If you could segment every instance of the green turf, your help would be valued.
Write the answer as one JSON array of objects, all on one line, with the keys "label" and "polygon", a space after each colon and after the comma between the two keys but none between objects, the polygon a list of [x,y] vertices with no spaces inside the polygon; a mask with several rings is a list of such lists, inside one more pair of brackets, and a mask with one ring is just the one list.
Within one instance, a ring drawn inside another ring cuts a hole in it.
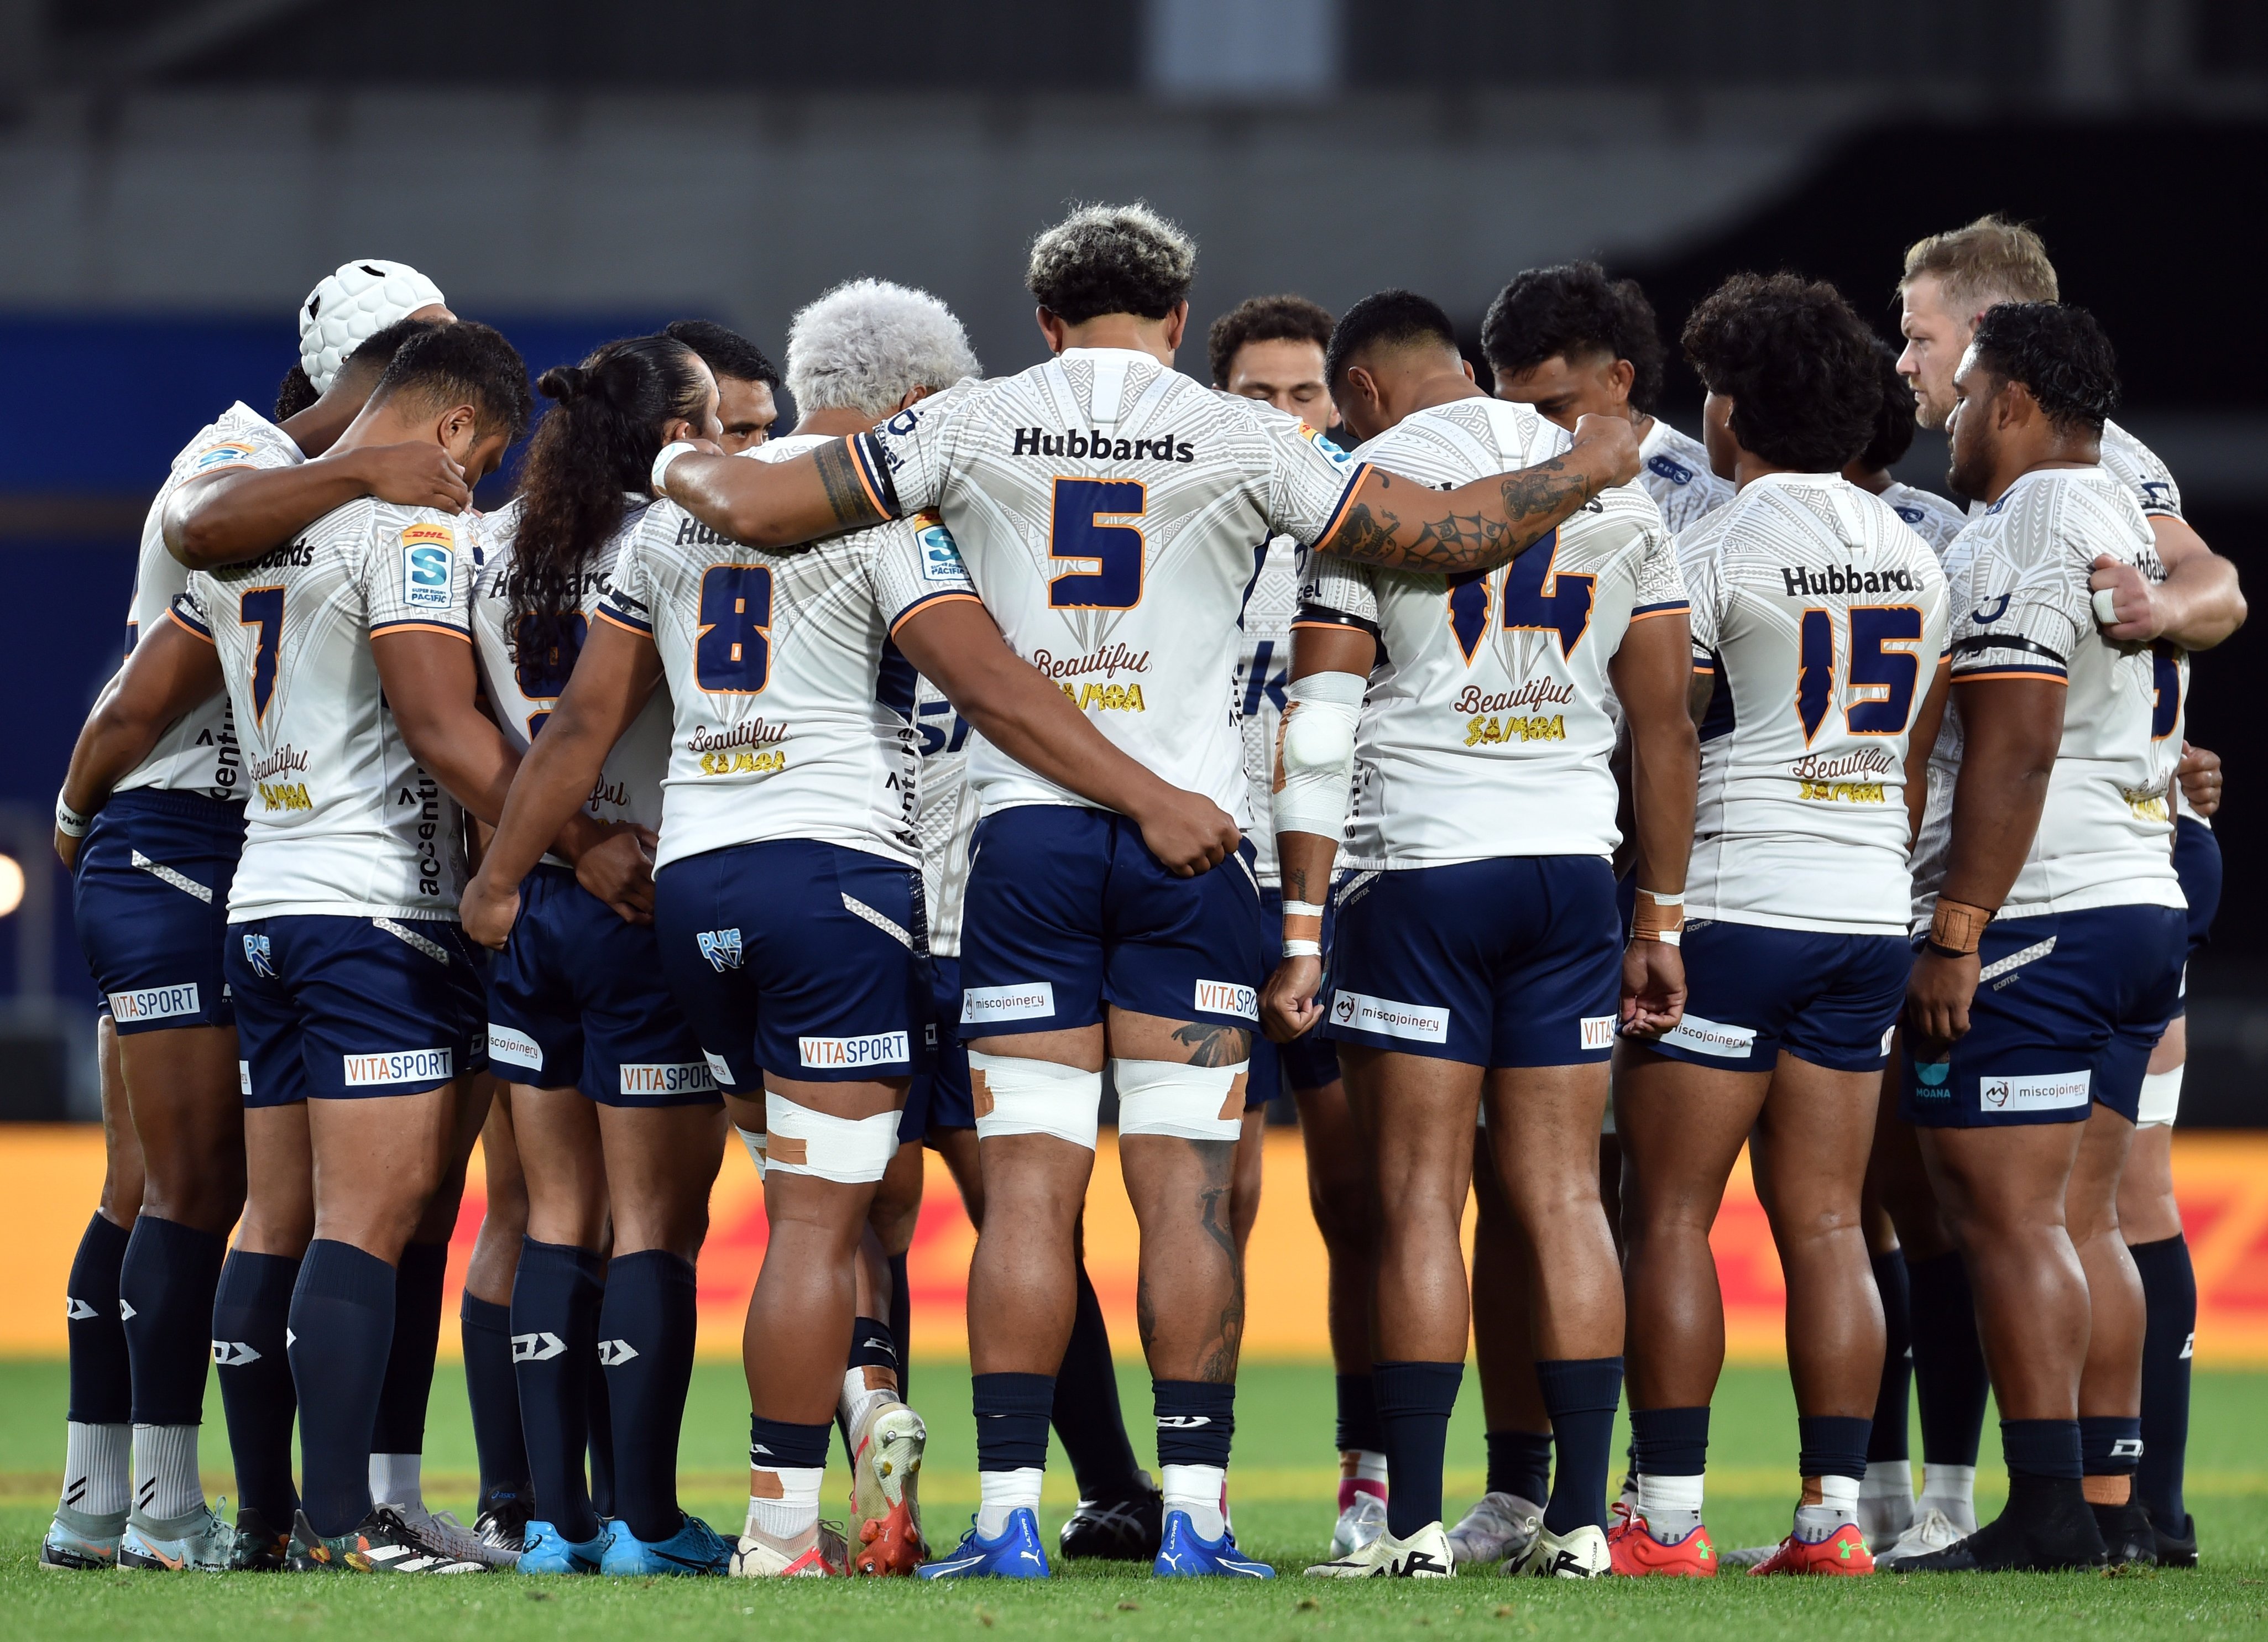
[{"label": "green turf", "polygon": [[[249,1633],[297,1637],[479,1638],[484,1642],[647,1636],[807,1638],[981,1637],[987,1631],[1086,1638],[1337,1642],[1382,1625],[1512,1637],[1591,1638],[1650,1631],[1683,1639],[1870,1637],[2017,1638],[2268,1637],[2268,1374],[2199,1373],[2191,1491],[2208,1559],[2203,1570],[2117,1579],[2079,1575],[1932,1580],[1625,1582],[1581,1587],[1472,1572],[1445,1585],[1327,1585],[1291,1577],[1271,1585],[1183,1584],[1074,1565],[1049,1587],[806,1582],[529,1580],[503,1577],[464,1582],[269,1577],[69,1576],[39,1572],[33,1562],[59,1469],[64,1375],[60,1363],[0,1363],[0,1638],[237,1642]],[[1292,1574],[1322,1551],[1332,1519],[1331,1377],[1313,1365],[1248,1365],[1243,1376],[1233,1495],[1242,1543]],[[1717,1398],[1709,1521],[1720,1545],[1755,1543],[1783,1533],[1793,1482],[1793,1417],[1784,1376],[1775,1371],[1731,1370]],[[746,1398],[732,1366],[703,1365],[696,1375],[682,1452],[687,1504],[730,1532],[740,1516]],[[974,1500],[974,1458],[964,1365],[918,1363],[911,1388],[933,1431],[924,1489],[932,1535],[953,1539]],[[444,1364],[428,1443],[431,1502],[468,1514],[474,1455],[460,1381]],[[1481,1484],[1478,1397],[1469,1388],[1452,1430],[1451,1511]],[[206,1432],[210,1482],[227,1488],[225,1438],[214,1398]],[[1058,1454],[1050,1469],[1049,1528],[1068,1509],[1070,1472]],[[1144,1426],[1147,1389],[1138,1370],[1122,1374],[1125,1403]],[[1988,1431],[1985,1478],[1998,1476]]]}]

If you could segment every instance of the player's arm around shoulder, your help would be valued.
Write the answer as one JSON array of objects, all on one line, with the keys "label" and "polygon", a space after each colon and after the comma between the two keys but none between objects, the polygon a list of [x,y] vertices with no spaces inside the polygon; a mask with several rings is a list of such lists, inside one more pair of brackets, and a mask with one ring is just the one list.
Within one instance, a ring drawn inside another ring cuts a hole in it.
[{"label": "player's arm around shoulder", "polygon": [[148,756],[169,725],[221,690],[224,681],[215,646],[195,602],[184,594],[176,606],[187,607],[144,636],[123,667],[104,689],[79,733],[57,802],[55,846],[66,869],[74,867],[79,842],[116,785]]},{"label": "player's arm around shoulder", "polygon": [[462,468],[440,445],[426,441],[381,446],[362,446],[301,462],[244,460],[192,474],[167,498],[161,526],[167,551],[191,570],[243,562],[278,547],[326,514],[361,497],[460,515],[471,505],[472,491]]}]

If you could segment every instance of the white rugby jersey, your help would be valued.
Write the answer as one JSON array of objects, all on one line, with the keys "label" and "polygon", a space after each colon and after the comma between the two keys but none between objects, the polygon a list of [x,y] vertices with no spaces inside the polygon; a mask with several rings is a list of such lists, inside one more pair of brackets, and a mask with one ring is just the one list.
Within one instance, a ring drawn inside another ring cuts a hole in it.
[{"label": "white rugby jersey", "polygon": [[[1316,557],[1307,578],[1300,625],[1350,620],[1378,636],[1381,648],[1358,728],[1354,796],[1344,865],[1359,870],[1432,866],[1505,856],[1610,855],[1618,840],[1608,667],[1632,620],[1682,613],[1687,606],[1675,555],[1653,501],[1634,484],[1610,489],[1507,566],[1477,576],[1444,578]],[[1475,396],[1420,411],[1360,448],[1358,457],[1386,471],[1446,489],[1548,460],[1571,444],[1569,435],[1522,404]]]},{"label": "white rugby jersey", "polygon": [[[968,384],[912,407],[874,431],[887,476],[874,475],[877,494],[893,485],[902,512],[937,511],[959,543],[970,578],[1012,648],[1064,688],[1108,740],[1167,781],[1205,796],[1253,829],[1238,718],[1239,615],[1263,542],[1279,533],[1312,544],[1328,540],[1362,474],[1294,417],[1257,401],[1216,392],[1135,350],[1076,348],[1018,375]],[[969,772],[985,814],[1021,804],[1087,805],[985,744],[973,753]]]},{"label": "white rugby jersey", "polygon": [[[2145,518],[2183,519],[2180,491],[2168,468],[2147,445],[2113,422],[2106,421],[2102,433],[2101,465],[2128,487]],[[2191,680],[2191,659],[2189,652],[2166,643],[2159,648],[2161,687],[2172,688],[2176,696],[2173,728],[2168,733],[2177,752],[2184,735]],[[2177,780],[2172,791],[2176,814],[2208,826],[2212,823],[2193,810]]]},{"label": "white rugby jersey", "polygon": [[1676,541],[1690,599],[1697,670],[1715,674],[1713,697],[1704,724],[1695,839],[1687,878],[1686,916],[1798,931],[1896,935],[1905,930],[1911,892],[1904,766],[1911,724],[1947,648],[1948,584],[1933,552],[1887,504],[1836,475],[1770,474]]},{"label": "white rugby jersey", "polygon": [[1705,445],[1676,430],[1657,415],[1639,444],[1640,472],[1637,482],[1657,504],[1666,529],[1675,536],[1733,497],[1734,484],[1713,473]]},{"label": "white rugby jersey", "polygon": [[1967,515],[1948,499],[1936,493],[1894,480],[1879,496],[1879,499],[1892,508],[1898,517],[1926,541],[1942,561],[1946,549],[1969,522]]},{"label": "white rugby jersey", "polygon": [[1255,874],[1264,889],[1280,887],[1280,873],[1270,817],[1275,743],[1290,672],[1292,627],[1309,554],[1290,536],[1278,535],[1267,541],[1258,574],[1252,584],[1242,614],[1242,641],[1237,679],[1237,701],[1241,721],[1242,755],[1253,821],[1249,836],[1256,848]]},{"label": "white rugby jersey", "polygon": [[917,681],[915,727],[918,740],[919,834],[932,955],[955,958],[960,954],[961,917],[978,806],[968,780],[969,746],[978,736],[935,685],[922,676]]},{"label": "white rugby jersey", "polygon": [[459,806],[413,758],[384,699],[370,641],[374,634],[429,630],[465,640],[473,566],[472,521],[446,513],[361,499],[331,512],[285,545],[247,563],[193,572],[174,617],[216,644],[233,709],[249,785],[246,843],[229,899],[232,923],[276,916],[335,915],[455,921],[465,874]]},{"label": "white rugby jersey", "polygon": [[[743,843],[785,838],[816,839],[920,865],[915,709],[917,674],[889,638],[905,619],[940,600],[976,598],[950,534],[907,519],[775,553],[735,544],[669,502],[649,507],[624,545],[598,615],[656,641],[674,711],[656,869],[685,857]],[[833,442],[806,435],[774,439],[741,453],[747,460],[784,460]]]},{"label": "white rugby jersey", "polygon": [[[2106,553],[2136,565],[2152,580],[2163,578],[2154,537],[2125,484],[2103,467],[2035,471],[2021,478],[1957,538],[1946,560],[1952,596],[1955,681],[2030,676],[2068,682],[2063,736],[2032,850],[1999,912],[2018,918],[2121,904],[2185,905],[2171,862],[2169,792],[2180,748],[2152,649],[2106,640],[2095,624],[2088,584],[2094,557]],[[1915,860],[1916,917],[1925,919],[1942,880],[1951,823],[1952,782],[1936,783]],[[1933,751],[1957,769],[1958,736]]]},{"label": "white rugby jersey", "polygon": [[[129,659],[140,636],[165,619],[175,599],[186,590],[190,571],[166,549],[161,531],[164,511],[175,490],[190,477],[230,468],[278,468],[299,465],[307,459],[284,431],[239,401],[203,429],[178,454],[144,518],[129,608],[125,651]],[[115,791],[147,789],[193,792],[220,799],[242,802],[247,795],[241,759],[229,698],[225,692],[186,713],[165,731],[148,756],[118,784]]]},{"label": "white rugby jersey", "polygon": [[[642,496],[631,499],[622,527],[585,568],[574,593],[568,644],[543,655],[524,652],[517,634],[507,634],[517,576],[513,545],[521,510],[517,501],[482,520],[471,609],[471,624],[486,689],[505,737],[523,755],[563,692],[624,543],[636,533],[650,501]],[[660,687],[614,747],[583,808],[590,817],[608,823],[633,822],[658,829],[661,814],[661,783],[669,758],[672,712],[667,689]],[[546,860],[565,865],[562,858],[547,854]]]}]

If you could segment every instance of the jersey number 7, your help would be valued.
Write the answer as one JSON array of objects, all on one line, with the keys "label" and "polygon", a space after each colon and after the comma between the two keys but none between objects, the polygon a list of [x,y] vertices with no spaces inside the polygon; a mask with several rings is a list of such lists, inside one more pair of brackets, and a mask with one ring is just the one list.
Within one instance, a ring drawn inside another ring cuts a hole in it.
[{"label": "jersey number 7", "polygon": [[1102,524],[1103,518],[1138,519],[1146,512],[1146,486],[1141,482],[1058,478],[1054,482],[1049,551],[1050,562],[1069,561],[1076,567],[1050,577],[1049,607],[1130,609],[1140,603],[1144,586],[1145,541],[1140,527],[1128,523]]},{"label": "jersey number 7", "polygon": [[[1924,617],[1918,606],[1852,607],[1846,615],[1849,637],[1845,718],[1847,731],[1853,735],[1889,736],[1906,732],[1919,678],[1919,657],[1914,648],[1923,637]],[[1800,664],[1795,702],[1808,746],[1817,734],[1836,697],[1837,623],[1830,609],[1813,608],[1801,613],[1800,634]]]}]

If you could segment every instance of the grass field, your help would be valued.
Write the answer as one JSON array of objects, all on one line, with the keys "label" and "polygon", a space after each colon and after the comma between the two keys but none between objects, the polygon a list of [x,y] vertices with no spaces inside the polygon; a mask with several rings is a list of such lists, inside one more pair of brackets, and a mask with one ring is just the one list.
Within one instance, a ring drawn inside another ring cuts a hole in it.
[{"label": "grass field", "polygon": [[[1438,1585],[1303,1581],[1296,1570],[1322,1553],[1333,1517],[1330,1375],[1314,1365],[1248,1365],[1243,1375],[1232,1493],[1241,1543],[1292,1576],[1270,1584],[1182,1583],[1075,1565],[1046,1587],[792,1582],[469,1579],[434,1581],[256,1576],[55,1575],[33,1564],[57,1478],[66,1380],[59,1362],[0,1362],[0,1638],[235,1642],[245,1637],[429,1638],[968,1638],[1000,1633],[1129,1642],[1232,1638],[1266,1642],[1337,1642],[1384,1626],[1506,1638],[1659,1634],[1680,1638],[2268,1638],[2268,1374],[2199,1373],[2190,1489],[2207,1565],[2138,1577],[2016,1576],[1975,1579],[1556,1583],[1508,1580],[1481,1570]],[[1785,1377],[1775,1370],[1731,1369],[1717,1401],[1708,1519],[1719,1545],[1756,1543],[1783,1533],[1793,1482],[1794,1425]],[[730,1533],[743,1511],[746,1397],[734,1368],[704,1364],[697,1371],[682,1449],[686,1505]],[[911,1388],[933,1433],[922,1488],[932,1538],[956,1539],[976,1492],[965,1365],[917,1363]],[[428,1442],[428,1500],[470,1517],[474,1456],[460,1381],[443,1365]],[[1452,1430],[1451,1512],[1482,1486],[1478,1398],[1469,1382]],[[205,1431],[209,1489],[228,1490],[225,1440],[214,1398]],[[1123,1393],[1146,1454],[1147,1385],[1137,1370],[1123,1374]],[[1061,1454],[1051,1462],[1047,1527],[1061,1521],[1072,1495]],[[1996,1487],[1999,1474],[1989,1432],[1982,1474]]]}]

